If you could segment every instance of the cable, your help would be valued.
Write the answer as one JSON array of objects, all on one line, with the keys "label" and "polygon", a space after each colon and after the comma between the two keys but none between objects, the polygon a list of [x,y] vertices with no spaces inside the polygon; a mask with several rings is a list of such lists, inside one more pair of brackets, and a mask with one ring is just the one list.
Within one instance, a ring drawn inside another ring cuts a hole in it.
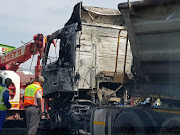
[{"label": "cable", "polygon": [[33,39],[31,40],[26,43],[21,40],[21,44],[22,43],[25,45],[29,44],[32,40],[33,42]]},{"label": "cable", "polygon": [[34,56],[34,53],[33,55],[30,67],[29,78],[31,78],[30,75],[32,64]]},{"label": "cable", "polygon": [[86,74],[84,78],[80,78],[83,79],[84,79],[83,86],[84,88],[85,82],[89,85],[90,85],[87,81],[87,79],[86,78],[90,70],[92,70],[90,67]]},{"label": "cable", "polygon": [[47,57],[50,58],[55,58],[57,57],[49,56]]}]

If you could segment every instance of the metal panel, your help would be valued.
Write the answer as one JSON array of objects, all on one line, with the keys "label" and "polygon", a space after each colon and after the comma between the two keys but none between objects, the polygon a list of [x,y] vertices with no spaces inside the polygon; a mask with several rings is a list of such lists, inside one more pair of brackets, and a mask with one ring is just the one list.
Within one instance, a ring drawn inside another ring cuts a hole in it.
[{"label": "metal panel", "polygon": [[62,29],[61,34],[62,35],[61,40],[60,55],[58,60],[54,62],[43,66],[43,70],[42,73],[45,78],[46,82],[43,87],[44,89],[44,95],[47,95],[54,92],[73,92],[74,90],[74,74],[75,58],[75,54],[76,38],[76,34],[77,26],[76,24],[72,24],[72,25],[67,26]]},{"label": "metal panel", "polygon": [[[133,64],[134,68],[133,67],[135,78],[136,78],[135,83],[136,87],[134,87],[134,94],[138,93],[142,96],[147,94],[147,89],[149,94],[154,94],[167,95],[171,96],[180,95],[180,92],[176,91],[179,86],[174,84],[180,84],[180,76],[179,72],[180,60],[180,45],[179,47],[180,39],[180,24],[179,26],[180,18],[180,1],[174,0],[164,0],[158,1],[147,0],[145,1],[119,4],[119,8],[125,20],[131,44],[131,47],[134,60]],[[140,84],[144,81],[144,85]],[[146,85],[146,83],[150,83],[150,85]],[[175,87],[177,89],[171,89]],[[169,88],[169,90],[166,89]]]},{"label": "metal panel", "polygon": [[[92,26],[84,24],[82,26],[82,33],[80,37],[80,45],[81,45],[80,49],[77,49],[76,56],[76,72],[80,73],[80,78],[78,88],[81,89],[91,89],[96,87],[96,82],[95,78],[97,74],[103,71],[105,71],[114,72],[115,68],[116,56],[117,47],[118,33],[120,29],[124,29],[124,27],[120,26],[115,28],[111,27],[106,27],[102,25],[101,27],[94,25]],[[120,39],[119,55],[118,60],[118,72],[122,72],[123,70],[125,45],[126,43],[126,38],[122,37]],[[128,49],[126,68],[126,73],[130,73],[132,54],[131,56],[130,46],[129,44]],[[127,32],[126,31],[122,31],[121,35],[123,36],[127,36]]]}]

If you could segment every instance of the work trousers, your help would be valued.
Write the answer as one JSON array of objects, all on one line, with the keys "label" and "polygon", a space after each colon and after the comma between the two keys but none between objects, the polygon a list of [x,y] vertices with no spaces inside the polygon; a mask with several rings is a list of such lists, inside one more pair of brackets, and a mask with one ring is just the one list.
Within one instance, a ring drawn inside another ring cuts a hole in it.
[{"label": "work trousers", "polygon": [[36,135],[36,132],[38,128],[40,121],[40,109],[34,106],[29,106],[31,107],[28,107],[25,109],[26,113],[27,125],[27,135]]},{"label": "work trousers", "polygon": [[1,129],[3,125],[4,121],[6,117],[7,111],[0,111],[0,131],[1,133]]}]

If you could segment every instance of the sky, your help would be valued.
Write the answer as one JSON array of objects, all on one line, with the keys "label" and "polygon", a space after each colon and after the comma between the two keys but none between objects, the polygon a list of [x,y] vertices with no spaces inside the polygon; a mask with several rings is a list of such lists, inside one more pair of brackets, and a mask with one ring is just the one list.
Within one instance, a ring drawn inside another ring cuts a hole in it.
[{"label": "sky", "polygon": [[[1,22],[0,20],[0,44],[4,44],[13,46],[18,47],[22,46],[24,44],[21,42],[27,42],[31,40],[32,40],[34,34],[42,33],[44,35],[48,35],[63,27],[70,17],[73,10],[74,5],[81,1],[77,0],[10,0],[0,0],[1,4],[0,13]],[[82,0],[83,4],[83,6],[91,6],[108,8],[117,9],[118,4],[123,2],[127,2],[127,0]],[[32,59],[29,60],[20,66],[26,68],[30,68],[31,63]],[[36,64],[33,60],[33,64],[32,67],[33,69]],[[129,0],[132,1],[134,0]]]}]

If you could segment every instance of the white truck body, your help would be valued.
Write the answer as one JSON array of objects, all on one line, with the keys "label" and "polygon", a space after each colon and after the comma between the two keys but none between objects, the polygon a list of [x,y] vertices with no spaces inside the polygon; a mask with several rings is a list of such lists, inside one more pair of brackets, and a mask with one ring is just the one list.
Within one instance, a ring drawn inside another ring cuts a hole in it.
[{"label": "white truck body", "polygon": [[[107,72],[114,73],[115,70],[116,58],[118,39],[118,34],[119,30],[124,28],[123,26],[111,25],[98,24],[88,23],[82,23],[82,34],[77,35],[77,39],[80,35],[80,39],[81,48],[76,50],[76,72],[79,72],[81,78],[79,81],[78,89],[92,89],[96,87],[96,77],[99,73],[104,71]],[[120,37],[120,43],[118,57],[118,66],[117,71],[121,73],[123,72],[124,59],[125,55],[124,53],[125,51],[126,40],[127,32],[123,29],[120,35],[125,37]],[[128,45],[128,51],[126,65],[126,73],[130,74],[131,63],[132,57],[130,47],[130,45]],[[78,38],[77,40],[77,45],[79,41],[79,40]]]}]

